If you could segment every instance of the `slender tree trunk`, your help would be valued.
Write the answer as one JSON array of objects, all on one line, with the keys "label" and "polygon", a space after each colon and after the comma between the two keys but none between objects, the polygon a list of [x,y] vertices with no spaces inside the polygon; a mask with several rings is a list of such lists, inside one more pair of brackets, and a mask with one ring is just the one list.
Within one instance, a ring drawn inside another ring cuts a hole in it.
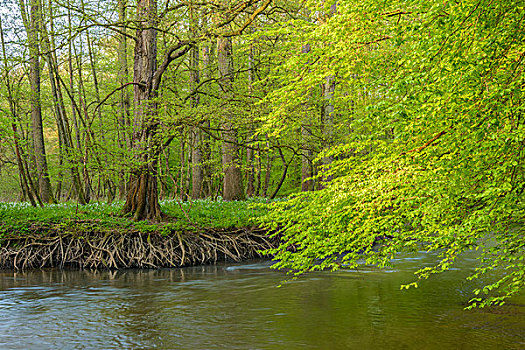
[{"label": "slender tree trunk", "polygon": [[256,179],[255,196],[257,197],[260,195],[262,178],[261,179],[262,173],[262,158],[260,145],[258,143],[257,148],[257,150],[256,155],[257,153],[256,159],[257,163],[256,172]]},{"label": "slender tree trunk", "polygon": [[263,194],[262,192],[263,197],[267,197],[268,191],[270,185],[270,181],[274,157],[271,155],[270,151],[269,142],[267,143],[268,149],[268,150],[266,162],[266,171],[265,176],[263,190]]},{"label": "slender tree trunk", "polygon": [[[323,150],[329,150],[333,146],[334,122],[334,111],[333,100],[336,84],[334,76],[327,77],[323,86],[323,93],[325,101],[325,105],[323,107],[322,119],[323,125]],[[333,162],[333,156],[326,156],[322,158],[321,163],[323,167],[323,171],[329,171],[330,164]],[[332,180],[332,175],[324,175],[320,181],[321,188],[323,187]]]},{"label": "slender tree trunk", "polygon": [[[61,88],[57,62],[56,58],[54,54],[55,50],[53,37],[48,33],[46,27],[42,25],[41,29],[43,49],[45,53],[44,57],[48,67],[49,78],[53,100],[56,122],[59,135],[60,147],[60,164],[62,165],[64,155],[70,160],[74,147],[72,142],[68,119]],[[76,165],[72,165],[70,169],[74,186],[76,190],[77,197],[80,204],[86,204],[84,192]],[[53,30],[53,18],[52,9],[50,3],[50,22],[51,30]],[[60,192],[57,187],[57,197]]]},{"label": "slender tree trunk", "polygon": [[[313,181],[310,179],[313,175],[313,167],[312,160],[313,156],[312,145],[312,139],[310,129],[310,121],[309,108],[306,102],[302,106],[304,113],[304,120],[301,126],[302,152],[301,163],[302,161],[301,174],[301,189],[303,192],[313,190]],[[307,55],[310,51],[310,46],[311,45],[307,44],[302,46],[302,53]]]},{"label": "slender tree trunk", "polygon": [[[74,82],[73,59],[73,41],[71,40],[68,43],[68,63],[69,81],[70,99],[72,103],[72,113],[73,125],[75,132],[75,137],[76,145],[78,152],[81,152],[81,148],[80,131],[79,124],[77,118],[77,110],[75,107],[75,87]],[[69,0],[67,1],[68,8],[68,34],[70,38],[72,38],[72,31],[71,15],[70,4]]]},{"label": "slender tree trunk", "polygon": [[47,203],[53,203],[54,199],[49,176],[45,149],[42,118],[40,92],[40,64],[39,60],[40,52],[39,33],[41,18],[41,8],[39,0],[30,0],[30,13],[28,18],[26,13],[24,0],[20,0],[20,6],[26,29],[28,35],[29,51],[30,56],[29,61],[29,77],[31,88],[30,102],[31,104],[31,123],[33,143],[40,195],[43,201]]},{"label": "slender tree trunk", "polygon": [[91,177],[89,173],[88,167],[90,152],[91,141],[95,141],[91,137],[92,134],[91,129],[91,122],[87,108],[86,99],[86,92],[84,84],[82,58],[82,54],[84,51],[81,39],[79,51],[77,51],[75,46],[73,47],[75,50],[75,54],[78,76],[78,106],[82,109],[79,112],[78,117],[84,128],[83,132],[84,140],[84,150],[78,149],[82,154],[82,171],[84,183],[84,191],[86,202],[91,201],[92,190]]},{"label": "slender tree trunk", "polygon": [[[191,199],[198,199],[203,197],[204,170],[203,167],[202,132],[199,125],[192,127],[191,132],[191,157],[192,171],[191,178],[192,182],[191,186],[192,190],[191,195]],[[199,48],[197,44],[190,51],[190,79],[189,83],[190,91],[194,91],[200,83],[199,60]],[[198,23],[198,19],[195,13],[195,8],[193,4],[190,4],[190,37],[195,39]],[[192,109],[196,109],[200,103],[199,94],[195,93],[191,99],[191,105]]]},{"label": "slender tree trunk", "polygon": [[[121,89],[119,96],[119,143],[122,148],[126,147],[129,152],[132,149],[131,138],[129,134],[130,118],[130,97],[127,89]],[[122,86],[127,83],[129,74],[128,70],[127,51],[127,37],[122,33],[119,37],[118,60],[119,72],[118,77],[120,85]],[[123,24],[127,21],[127,16],[126,12],[127,0],[118,0],[118,4],[119,22]],[[126,191],[126,179],[123,171],[120,173],[119,190],[119,197],[123,199]],[[125,32],[125,27],[120,29]]]},{"label": "slender tree trunk", "polygon": [[[1,17],[0,20],[0,37],[2,48],[4,70],[5,84],[6,88],[7,88],[9,108],[12,118],[11,126],[12,128],[15,151],[19,173],[20,183],[22,195],[23,198],[27,197],[33,207],[37,206],[33,192],[30,190],[27,179],[27,175],[22,158],[20,148],[16,123],[17,123],[17,116],[14,98],[12,93],[10,77],[8,73],[9,72],[9,68],[7,64],[8,59],[7,58],[5,40]],[[40,200],[38,204],[43,205]]]},{"label": "slender tree trunk", "polygon": [[[69,85],[69,90],[68,95],[71,102],[73,127],[75,135],[76,152],[73,140],[72,133],[70,130],[68,119],[66,117],[66,113],[65,106],[63,109],[64,123],[63,127],[67,136],[70,151],[70,156],[74,164],[72,164],[71,170],[73,177],[73,184],[72,188],[74,188],[80,204],[87,204],[88,199],[85,193],[80,175],[82,154],[81,139],[81,133],[77,116],[81,115],[77,111],[75,99],[75,90],[73,64],[73,52],[74,48],[72,39],[68,43],[68,59]],[[67,13],[68,27],[68,34],[71,39],[73,33],[71,18],[70,0],[67,1],[68,9]],[[55,73],[57,80],[60,80],[58,69],[56,66]],[[68,194],[69,199],[71,195],[71,190]],[[60,89],[57,93],[61,94]],[[64,88],[68,91],[64,84]]]},{"label": "slender tree trunk", "polygon": [[[104,146],[106,143],[106,132],[104,126],[104,121],[102,115],[102,109],[100,105],[101,100],[100,95],[100,91],[97,72],[95,64],[95,54],[93,51],[91,39],[88,31],[86,31],[86,38],[88,49],[88,53],[92,75],[95,92],[95,99],[99,107],[97,110],[97,114],[100,125],[100,141]],[[112,183],[109,174],[109,170],[102,166],[102,163],[107,164],[108,160],[107,155],[103,154],[102,159],[98,153],[94,153],[99,167],[99,187],[97,191],[97,200],[102,196],[106,196],[110,202],[112,201],[114,195],[112,189]]]},{"label": "slender tree trunk", "polygon": [[[322,146],[324,151],[328,150],[333,146],[334,126],[334,108],[333,101],[336,85],[336,81],[335,76],[328,76],[323,84],[322,88],[324,100],[324,104],[322,112],[323,138],[323,144]],[[333,156],[326,156],[321,160],[322,166],[322,171],[325,172],[329,171],[330,164],[333,162]],[[331,175],[324,175],[319,184],[322,189],[323,187],[332,180]],[[337,2],[330,7],[330,17],[337,11]]]},{"label": "slender tree trunk", "polygon": [[293,160],[293,154],[289,162],[287,162],[283,153],[280,147],[277,148],[277,149],[283,164],[283,172],[280,180],[276,188],[272,194],[269,198],[274,199],[277,195],[283,184],[286,178],[288,169],[290,164]]},{"label": "slender tree trunk", "polygon": [[[201,149],[201,158],[203,177],[203,183],[202,187],[203,197],[209,197],[213,195],[213,185],[211,159],[211,149],[212,141],[210,137],[207,133],[201,133],[200,137]],[[212,76],[212,61],[214,58],[213,53],[215,50],[213,42],[208,42],[202,46],[202,68],[204,79],[210,79]],[[206,118],[201,124],[202,127],[209,130],[211,126],[210,119]]]},{"label": "slender tree trunk", "polygon": [[[241,160],[239,154],[237,131],[233,125],[233,112],[225,108],[225,122],[223,128],[222,163],[224,172],[223,187],[223,199],[227,201],[245,199],[244,189],[241,168]],[[223,95],[228,99],[232,98],[233,72],[232,42],[231,38],[219,38],[217,43],[218,47],[218,57],[219,79]]]},{"label": "slender tree trunk", "polygon": [[[254,183],[255,179],[255,172],[254,155],[253,142],[250,142],[246,150],[247,177],[247,181],[246,194],[247,197],[253,197],[255,191],[255,187]],[[248,79],[249,89],[249,93],[252,94],[253,92],[253,85],[255,73],[254,62],[254,53],[253,42],[250,46],[249,62]],[[255,136],[253,132],[253,124],[249,127],[252,129],[250,133],[250,141],[256,141]]]},{"label": "slender tree trunk", "polygon": [[185,127],[181,128],[180,138],[181,142],[180,143],[180,161],[179,184],[179,199],[184,202],[187,198],[186,197],[186,191],[184,177],[185,179],[185,174],[186,152],[186,147],[185,132]]}]

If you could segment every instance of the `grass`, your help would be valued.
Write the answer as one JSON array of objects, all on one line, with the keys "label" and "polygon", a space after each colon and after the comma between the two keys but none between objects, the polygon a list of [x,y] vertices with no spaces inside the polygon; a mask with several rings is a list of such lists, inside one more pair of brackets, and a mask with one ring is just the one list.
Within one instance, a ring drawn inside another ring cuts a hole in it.
[{"label": "grass", "polygon": [[67,229],[74,225],[77,229],[120,230],[135,230],[143,232],[155,232],[166,233],[176,231],[191,231],[197,228],[226,229],[254,226],[254,219],[265,214],[265,209],[253,204],[264,203],[268,200],[262,198],[256,198],[243,201],[225,202],[221,200],[215,201],[206,199],[183,202],[172,200],[165,200],[160,202],[162,210],[168,217],[165,222],[154,224],[146,221],[140,222],[133,222],[127,217],[123,217],[120,213],[124,202],[117,201],[110,204],[106,203],[93,203],[83,206],[72,203],[64,203],[48,205],[43,208],[34,208],[28,203],[0,203],[0,235],[15,233],[19,234],[35,232],[35,227],[39,228],[49,226],[62,226]]}]

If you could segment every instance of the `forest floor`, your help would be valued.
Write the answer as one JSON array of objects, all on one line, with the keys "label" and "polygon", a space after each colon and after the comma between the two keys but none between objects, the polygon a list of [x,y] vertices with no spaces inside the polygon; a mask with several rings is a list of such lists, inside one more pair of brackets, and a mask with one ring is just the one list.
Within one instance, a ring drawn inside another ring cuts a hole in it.
[{"label": "forest floor", "polygon": [[202,200],[188,202],[162,201],[161,206],[166,218],[161,223],[135,222],[119,213],[124,203],[94,203],[84,206],[68,203],[47,206],[43,208],[34,208],[26,203],[0,203],[0,269],[25,269],[51,267],[71,267],[92,269],[147,268],[173,267],[212,263],[222,260],[239,261],[263,256],[262,251],[271,248],[277,243],[275,238],[268,237],[267,232],[256,225],[256,218],[264,214],[266,209],[256,204],[266,203],[265,198],[239,202],[229,202]]}]

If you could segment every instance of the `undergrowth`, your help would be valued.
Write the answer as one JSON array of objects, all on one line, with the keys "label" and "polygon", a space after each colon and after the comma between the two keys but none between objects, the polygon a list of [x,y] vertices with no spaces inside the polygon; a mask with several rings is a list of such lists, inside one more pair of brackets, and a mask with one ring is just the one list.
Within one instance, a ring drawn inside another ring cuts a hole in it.
[{"label": "undergrowth", "polygon": [[162,210],[166,217],[161,223],[153,223],[145,221],[135,222],[120,213],[124,202],[103,203],[97,202],[82,206],[75,203],[64,203],[48,205],[42,208],[36,208],[25,202],[11,203],[0,203],[0,235],[34,233],[43,227],[61,225],[65,230],[72,229],[78,230],[123,231],[156,232],[167,235],[172,232],[186,232],[204,228],[217,229],[225,229],[255,226],[254,219],[261,216],[265,213],[265,209],[254,204],[264,203],[268,200],[261,198],[255,198],[244,201],[238,201],[226,202],[221,200],[215,201],[206,199],[183,202],[175,200],[164,200],[160,202]]}]

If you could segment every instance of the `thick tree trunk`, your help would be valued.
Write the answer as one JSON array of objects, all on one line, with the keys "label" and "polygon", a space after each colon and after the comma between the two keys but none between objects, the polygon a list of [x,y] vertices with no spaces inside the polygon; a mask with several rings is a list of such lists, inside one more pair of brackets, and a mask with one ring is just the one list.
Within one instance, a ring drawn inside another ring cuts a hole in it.
[{"label": "thick tree trunk", "polygon": [[[225,122],[223,128],[222,163],[224,172],[223,185],[223,199],[227,201],[245,199],[244,189],[241,168],[241,160],[239,154],[237,131],[232,124],[233,120],[232,112],[226,109]],[[218,56],[219,78],[220,84],[224,95],[228,100],[232,95],[233,73],[232,42],[231,38],[218,38]]]},{"label": "thick tree trunk", "polygon": [[158,172],[157,160],[161,147],[158,132],[159,123],[157,117],[157,107],[155,99],[159,82],[154,84],[154,77],[157,67],[156,63],[157,53],[157,33],[155,28],[157,23],[157,0],[137,0],[137,20],[139,24],[136,35],[134,66],[134,91],[135,119],[133,141],[136,160],[142,164],[138,169],[132,172],[125,205],[123,211],[132,215],[135,221],[144,220],[159,221],[162,217],[159,203],[157,178]]},{"label": "thick tree trunk", "polygon": [[162,217],[158,196],[158,185],[157,176],[158,166],[156,161],[152,161],[143,165],[139,170],[132,174],[127,195],[126,202],[124,206],[124,212],[129,213],[133,215],[133,220],[137,221],[144,220],[159,221]]}]

